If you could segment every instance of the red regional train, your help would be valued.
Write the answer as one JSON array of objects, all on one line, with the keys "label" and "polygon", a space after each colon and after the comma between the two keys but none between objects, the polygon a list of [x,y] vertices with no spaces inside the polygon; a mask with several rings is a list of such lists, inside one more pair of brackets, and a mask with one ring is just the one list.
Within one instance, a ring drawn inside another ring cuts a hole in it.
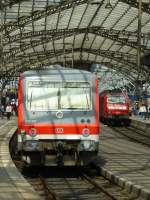
[{"label": "red regional train", "polygon": [[99,134],[100,130],[99,123],[99,100],[98,81],[95,75],[91,74],[90,72],[74,69],[61,68],[63,69],[48,69],[27,71],[21,74],[19,79],[18,94],[18,121],[17,144],[18,153],[21,155],[24,160],[31,165],[37,165],[41,164],[46,165],[71,165],[77,164],[86,165],[97,155],[99,146]]},{"label": "red regional train", "polygon": [[113,125],[117,124],[117,125],[121,124],[122,125],[129,125],[130,120],[129,119],[129,100],[128,96],[119,91],[110,90],[106,90],[101,93],[100,94],[100,120],[105,123]]}]

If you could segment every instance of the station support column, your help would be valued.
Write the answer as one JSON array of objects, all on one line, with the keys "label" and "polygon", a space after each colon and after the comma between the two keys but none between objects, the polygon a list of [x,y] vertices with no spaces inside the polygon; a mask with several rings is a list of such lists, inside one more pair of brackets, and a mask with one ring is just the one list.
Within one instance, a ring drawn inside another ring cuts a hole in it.
[{"label": "station support column", "polygon": [[2,69],[3,65],[3,5],[0,1],[0,66]]},{"label": "station support column", "polygon": [[138,26],[137,41],[137,48],[138,46],[137,51],[137,73],[136,88],[136,94],[138,98],[139,99],[141,95],[142,95],[140,86],[141,86],[140,82],[141,72],[141,29],[142,13],[142,0],[138,0]]}]

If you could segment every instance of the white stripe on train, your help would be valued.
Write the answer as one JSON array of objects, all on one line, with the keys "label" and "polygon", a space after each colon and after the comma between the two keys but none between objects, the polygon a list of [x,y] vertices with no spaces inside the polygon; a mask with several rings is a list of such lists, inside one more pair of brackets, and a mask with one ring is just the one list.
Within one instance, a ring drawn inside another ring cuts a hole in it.
[{"label": "white stripe on train", "polygon": [[[31,137],[30,135],[26,135],[25,138],[27,140],[33,140],[31,139],[36,140],[88,140],[99,141],[99,135],[90,135],[86,137],[85,137],[81,135],[73,134],[62,135],[58,134],[60,135],[56,134],[58,135],[54,134],[56,135],[52,134],[54,135],[47,134],[43,134],[41,135],[36,135],[36,137]],[[21,142],[22,140],[21,135],[18,135],[18,143],[19,141]]]}]

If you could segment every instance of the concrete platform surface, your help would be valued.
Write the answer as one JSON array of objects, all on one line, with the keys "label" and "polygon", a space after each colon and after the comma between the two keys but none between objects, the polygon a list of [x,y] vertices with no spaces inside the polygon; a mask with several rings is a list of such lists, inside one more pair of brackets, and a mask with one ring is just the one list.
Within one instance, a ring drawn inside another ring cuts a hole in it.
[{"label": "concrete platform surface", "polygon": [[[125,191],[131,192],[136,199],[143,199],[150,200],[150,148],[124,139],[122,136],[118,137],[114,134],[113,130],[107,126],[101,125],[100,147],[99,158],[97,159],[97,163],[101,168],[102,174],[127,190]],[[19,200],[24,199],[28,200],[32,199],[42,199],[37,194],[32,187],[22,176],[18,171],[13,163],[9,153],[9,140],[16,129],[16,121],[14,120],[9,121],[5,120],[0,120],[0,183],[0,200],[7,200],[12,199]],[[147,127],[145,122],[140,123],[137,119],[133,119],[134,123],[139,126],[141,123]]]},{"label": "concrete platform surface", "polygon": [[150,124],[150,118],[148,119],[149,118],[144,119],[139,117],[141,116],[137,116],[133,115],[129,118],[132,120],[140,121],[141,122],[146,124]]},{"label": "concrete platform surface", "polygon": [[41,199],[34,190],[31,185],[27,182],[16,168],[16,167],[12,161],[9,151],[9,141],[11,137],[16,129],[16,121],[14,120],[6,121],[8,120],[0,120],[0,200],[13,200],[11,199],[18,200],[35,200]]},{"label": "concrete platform surface", "polygon": [[112,180],[116,183],[124,188],[129,192],[135,193],[133,194],[136,195],[145,199],[150,199],[150,148],[137,143],[126,140],[122,136],[118,137],[114,134],[113,130],[107,126],[103,125],[101,125],[100,147],[99,158],[96,163],[101,166],[102,172],[102,174]]}]

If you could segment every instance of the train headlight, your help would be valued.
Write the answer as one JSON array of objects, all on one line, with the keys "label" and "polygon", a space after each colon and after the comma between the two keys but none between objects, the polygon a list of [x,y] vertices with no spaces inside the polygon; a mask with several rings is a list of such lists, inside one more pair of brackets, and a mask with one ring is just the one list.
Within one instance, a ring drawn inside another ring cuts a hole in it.
[{"label": "train headlight", "polygon": [[26,131],[22,129],[20,133],[21,133],[21,139],[23,143],[24,140],[26,135]]},{"label": "train headlight", "polygon": [[88,128],[84,128],[82,131],[82,133],[84,137],[88,137],[90,133],[90,130]]},{"label": "train headlight", "polygon": [[29,130],[29,134],[31,137],[35,137],[37,134],[37,132],[35,128],[30,128]]},{"label": "train headlight", "polygon": [[126,110],[128,108],[126,106],[122,106],[122,110]]},{"label": "train headlight", "polygon": [[89,150],[91,146],[91,141],[86,140],[88,141],[83,141],[84,150]]},{"label": "train headlight", "polygon": [[79,145],[78,148],[79,151],[97,151],[98,150],[99,142],[88,140],[82,140]]},{"label": "train headlight", "polygon": [[21,131],[21,135],[23,138],[26,134],[25,130],[22,129]]},{"label": "train headlight", "polygon": [[109,104],[108,109],[113,110],[111,109],[115,109],[115,107],[110,105]]}]

